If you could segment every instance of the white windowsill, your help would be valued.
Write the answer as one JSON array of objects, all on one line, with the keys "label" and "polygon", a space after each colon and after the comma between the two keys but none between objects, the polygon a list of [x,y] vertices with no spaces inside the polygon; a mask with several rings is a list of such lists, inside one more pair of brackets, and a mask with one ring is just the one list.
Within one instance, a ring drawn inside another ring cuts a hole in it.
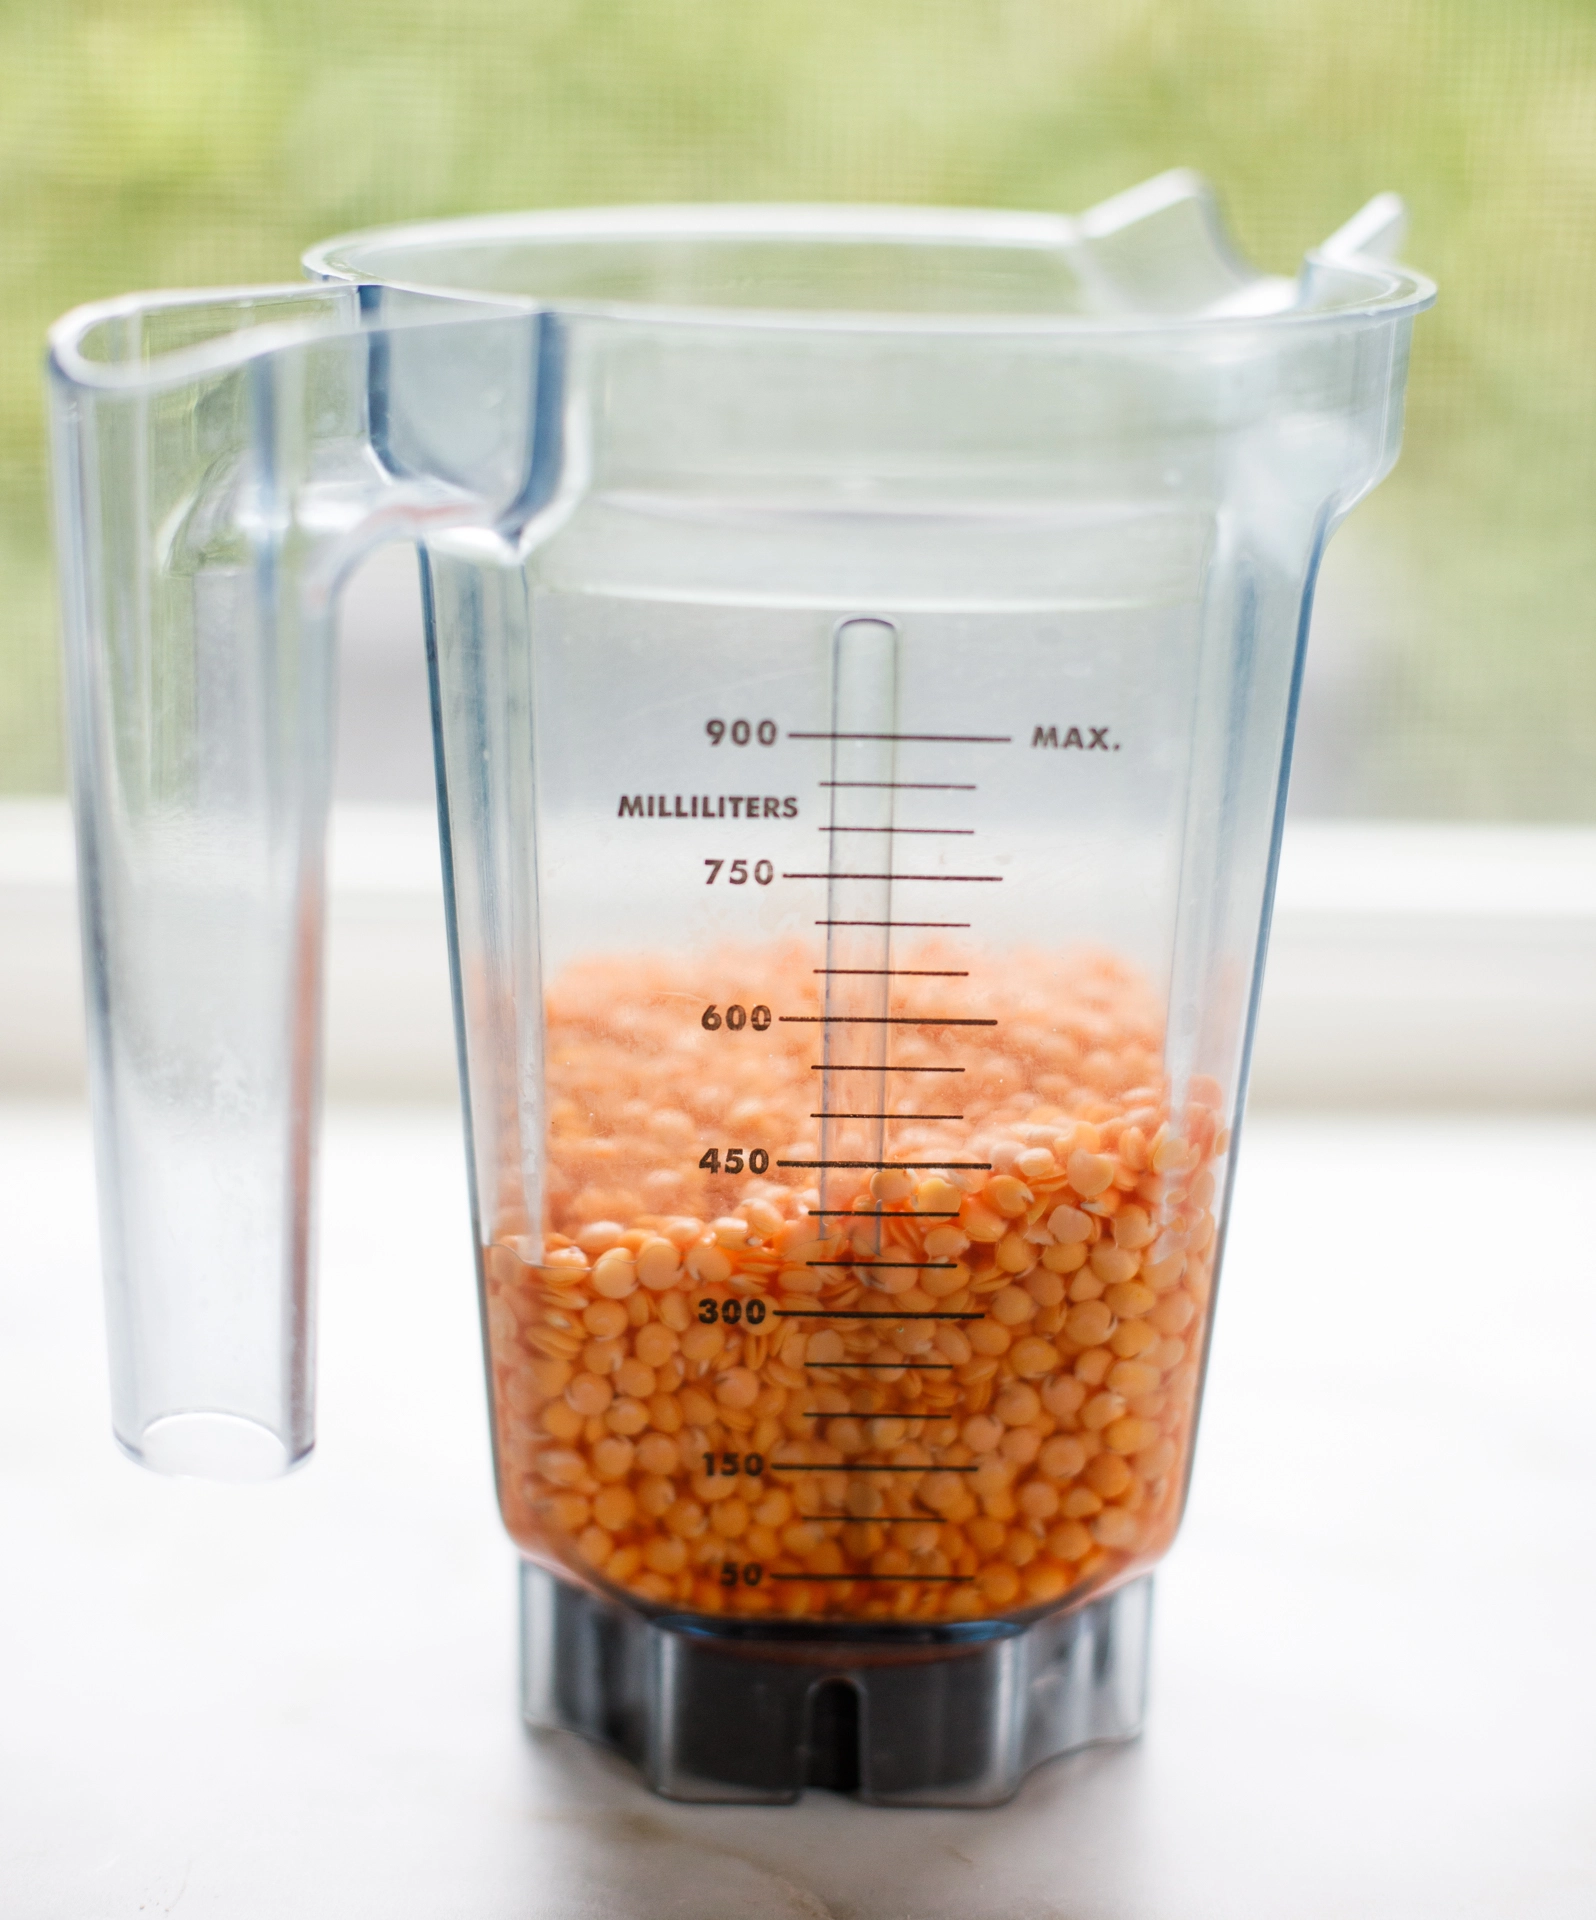
[{"label": "white windowsill", "polygon": [[[1288,829],[1255,1062],[1253,1097],[1260,1105],[1578,1107],[1596,1104],[1596,830],[1312,823]],[[342,808],[334,818],[329,925],[327,1084],[335,1099],[453,1099],[455,1083],[435,822],[429,808]],[[0,1091],[69,1095],[82,1087],[83,1045],[72,849],[66,806],[57,800],[0,802]]]}]

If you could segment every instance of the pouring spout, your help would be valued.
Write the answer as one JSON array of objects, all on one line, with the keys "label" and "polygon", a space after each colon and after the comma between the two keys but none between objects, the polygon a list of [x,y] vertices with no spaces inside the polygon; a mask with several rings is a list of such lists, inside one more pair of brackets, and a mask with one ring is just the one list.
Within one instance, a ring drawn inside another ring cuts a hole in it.
[{"label": "pouring spout", "polygon": [[1349,220],[1325,240],[1318,252],[1326,257],[1340,262],[1361,258],[1395,265],[1405,243],[1409,227],[1408,209],[1403,198],[1394,192],[1385,192],[1374,197]]}]

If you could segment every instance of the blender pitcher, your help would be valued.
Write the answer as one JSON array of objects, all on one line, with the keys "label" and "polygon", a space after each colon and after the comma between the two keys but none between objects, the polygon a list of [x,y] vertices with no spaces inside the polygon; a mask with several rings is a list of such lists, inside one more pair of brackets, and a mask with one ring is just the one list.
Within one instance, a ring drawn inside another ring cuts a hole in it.
[{"label": "blender pitcher", "polygon": [[333,616],[341,582],[378,543],[412,541],[421,557],[453,980],[499,1501],[522,1560],[524,1712],[618,1745],[671,1797],[780,1801],[815,1783],[894,1803],[995,1803],[1041,1760],[1140,1725],[1152,1567],[1173,1539],[1186,1489],[1264,941],[1311,588],[1328,532],[1395,459],[1411,323],[1433,289],[1390,261],[1402,207],[1386,195],[1282,281],[1236,261],[1201,182],[1177,173],[1072,219],[1026,214],[780,207],[589,210],[375,231],[316,248],[308,286],[125,299],[68,316],[52,334],[51,387],[116,1437],[156,1471],[251,1479],[291,1469],[312,1447],[312,1241]]}]

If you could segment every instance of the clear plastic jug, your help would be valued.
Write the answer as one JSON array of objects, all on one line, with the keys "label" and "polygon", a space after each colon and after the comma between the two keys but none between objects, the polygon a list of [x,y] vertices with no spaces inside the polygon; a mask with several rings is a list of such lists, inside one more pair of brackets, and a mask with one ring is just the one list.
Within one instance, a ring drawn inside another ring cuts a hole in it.
[{"label": "clear plastic jug", "polygon": [[903,1803],[999,1801],[1038,1760],[1139,1726],[1152,1568],[1174,1537],[1187,1484],[1279,834],[1308,606],[1327,534],[1394,460],[1411,323],[1433,290],[1389,261],[1401,205],[1378,200],[1286,281],[1252,273],[1228,251],[1202,183],[1172,174],[1074,219],[1015,214],[761,207],[581,211],[372,232],[315,249],[312,286],[131,298],[69,315],[51,337],[56,465],[116,1437],[156,1471],[249,1479],[288,1470],[311,1450],[320,949],[335,605],[342,580],[380,542],[412,541],[421,556],[453,974],[499,1498],[522,1561],[526,1714],[621,1746],[668,1795],[780,1801],[814,1782]]}]

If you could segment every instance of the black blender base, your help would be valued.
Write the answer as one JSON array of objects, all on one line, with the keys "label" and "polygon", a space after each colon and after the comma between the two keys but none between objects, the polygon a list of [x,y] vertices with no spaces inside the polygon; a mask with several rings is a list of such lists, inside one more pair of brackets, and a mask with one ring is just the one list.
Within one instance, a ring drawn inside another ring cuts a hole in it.
[{"label": "black blender base", "polygon": [[1010,1798],[1036,1765],[1091,1744],[1128,1740],[1139,1732],[1144,1712],[1152,1582],[1146,1576],[1096,1601],[1020,1623],[986,1622],[939,1626],[783,1622],[646,1615],[521,1563],[522,1703],[529,1724],[574,1731],[619,1749],[637,1765],[651,1789],[670,1799],[706,1802],[785,1803],[815,1785],[891,1806],[988,1806]]}]

